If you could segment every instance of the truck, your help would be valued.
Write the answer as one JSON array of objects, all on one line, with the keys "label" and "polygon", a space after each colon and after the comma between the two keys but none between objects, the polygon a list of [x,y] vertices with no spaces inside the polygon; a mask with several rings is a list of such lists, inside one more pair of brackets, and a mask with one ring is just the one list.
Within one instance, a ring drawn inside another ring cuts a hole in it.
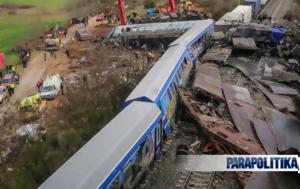
[{"label": "truck", "polygon": [[60,92],[61,92],[61,88],[63,87],[63,82],[62,77],[58,74],[54,74],[56,75],[51,75],[47,77],[43,83],[41,90],[41,97],[42,99],[51,100],[55,99]]},{"label": "truck", "polygon": [[9,73],[5,74],[1,82],[1,87],[7,87],[11,84],[15,83],[14,79],[15,75],[14,73]]}]

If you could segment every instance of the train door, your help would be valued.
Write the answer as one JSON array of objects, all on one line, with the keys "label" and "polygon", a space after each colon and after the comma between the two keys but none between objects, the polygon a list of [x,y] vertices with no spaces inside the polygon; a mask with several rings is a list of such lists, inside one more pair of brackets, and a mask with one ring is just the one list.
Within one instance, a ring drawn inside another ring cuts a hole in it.
[{"label": "train door", "polygon": [[159,160],[161,156],[161,152],[162,136],[162,128],[161,124],[157,124],[159,125],[155,128],[155,159],[158,160]]}]

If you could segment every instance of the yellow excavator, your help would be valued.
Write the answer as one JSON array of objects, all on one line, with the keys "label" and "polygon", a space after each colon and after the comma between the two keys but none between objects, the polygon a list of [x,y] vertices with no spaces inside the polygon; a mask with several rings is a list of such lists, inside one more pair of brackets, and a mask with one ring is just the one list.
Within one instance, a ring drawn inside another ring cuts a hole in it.
[{"label": "yellow excavator", "polygon": [[193,8],[193,4],[191,0],[179,0],[180,11],[181,10],[187,12],[191,11]]}]

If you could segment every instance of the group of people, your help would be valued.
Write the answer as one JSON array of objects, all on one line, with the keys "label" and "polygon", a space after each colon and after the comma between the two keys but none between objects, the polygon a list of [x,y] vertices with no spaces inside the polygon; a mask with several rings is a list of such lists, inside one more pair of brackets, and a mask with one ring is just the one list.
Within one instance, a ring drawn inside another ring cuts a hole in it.
[{"label": "group of people", "polygon": [[[16,67],[11,65],[6,65],[5,70],[0,71],[0,78],[3,78],[6,74],[13,74],[13,76],[11,80],[6,87],[7,87],[7,89],[9,96],[12,96],[13,95],[17,84],[19,84],[20,75],[19,74],[16,70]],[[0,84],[2,83],[2,79],[0,80]]]},{"label": "group of people", "polygon": [[270,16],[265,15],[261,15],[257,17],[259,18],[258,19],[260,23],[261,23],[266,20],[268,20],[270,24],[272,21],[272,17]]}]

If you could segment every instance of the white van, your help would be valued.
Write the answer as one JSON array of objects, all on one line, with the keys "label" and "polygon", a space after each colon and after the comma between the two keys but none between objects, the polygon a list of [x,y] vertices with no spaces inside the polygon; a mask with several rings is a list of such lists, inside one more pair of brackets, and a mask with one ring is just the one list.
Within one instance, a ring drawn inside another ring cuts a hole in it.
[{"label": "white van", "polygon": [[63,84],[62,78],[57,74],[56,75],[52,75],[46,78],[46,79],[43,83],[43,85],[41,91],[41,98],[44,99],[49,100],[53,99],[60,93],[61,89],[61,88]]}]

